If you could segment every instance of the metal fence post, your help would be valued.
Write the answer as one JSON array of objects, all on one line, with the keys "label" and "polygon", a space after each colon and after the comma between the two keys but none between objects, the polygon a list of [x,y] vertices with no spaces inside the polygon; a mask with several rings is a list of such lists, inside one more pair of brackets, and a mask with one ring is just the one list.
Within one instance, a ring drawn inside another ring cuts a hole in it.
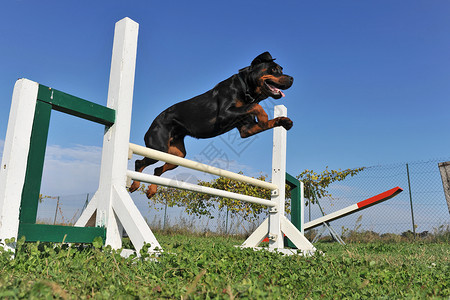
[{"label": "metal fence post", "polygon": [[228,233],[228,224],[229,212],[228,205],[227,207],[226,222],[225,234],[227,235]]},{"label": "metal fence post", "polygon": [[308,198],[309,213],[309,221],[311,221],[311,202]]},{"label": "metal fence post", "polygon": [[87,206],[89,202],[89,193],[87,193],[86,199],[81,212],[83,212]]},{"label": "metal fence post", "polygon": [[408,182],[409,194],[410,202],[411,212],[412,222],[414,238],[416,237],[415,224],[414,218],[413,205],[412,201],[411,186],[410,179],[409,166],[407,162],[406,166]]},{"label": "metal fence post", "polygon": [[60,196],[58,196],[57,199],[57,203],[55,213],[53,226],[54,225],[56,224],[57,215],[59,206],[60,199]]},{"label": "metal fence post", "polygon": [[167,229],[166,228],[166,225],[167,215],[168,201],[166,197],[165,201],[166,199],[165,204],[164,214],[163,225],[163,230]]}]

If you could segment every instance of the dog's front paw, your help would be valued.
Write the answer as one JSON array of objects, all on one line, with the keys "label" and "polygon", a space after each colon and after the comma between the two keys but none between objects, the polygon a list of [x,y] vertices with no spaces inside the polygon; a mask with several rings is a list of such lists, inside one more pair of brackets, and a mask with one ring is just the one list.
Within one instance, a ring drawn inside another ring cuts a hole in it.
[{"label": "dog's front paw", "polygon": [[291,129],[293,125],[293,121],[290,119],[286,117],[280,117],[278,122],[279,126],[282,126],[287,130]]}]

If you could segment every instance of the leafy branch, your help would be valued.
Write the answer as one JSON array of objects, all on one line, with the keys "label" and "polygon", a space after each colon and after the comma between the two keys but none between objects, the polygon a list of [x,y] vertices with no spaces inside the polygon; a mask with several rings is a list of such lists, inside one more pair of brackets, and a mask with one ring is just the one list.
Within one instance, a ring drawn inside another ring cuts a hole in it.
[{"label": "leafy branch", "polygon": [[[260,215],[267,212],[266,207],[262,205],[226,198],[178,189],[159,186],[157,192],[149,201],[149,207],[157,208],[157,204],[166,205],[170,207],[178,206],[184,208],[187,214],[200,217],[206,216],[212,219],[214,217],[211,212],[217,209],[220,210],[226,209],[232,214],[238,215],[242,218],[248,221],[253,221],[258,219]],[[331,183],[344,180],[348,176],[354,176],[365,168],[338,170],[328,170],[328,166],[322,173],[317,173],[312,170],[306,170],[299,174],[296,178],[304,182],[305,188],[305,198],[309,199],[308,203],[315,203],[315,198],[331,197],[331,193],[327,189]],[[210,181],[198,181],[198,185],[232,192],[245,195],[266,199],[271,199],[271,194],[270,190],[258,187],[245,183],[223,177],[219,177]],[[290,187],[286,184],[286,212],[290,214]],[[267,176],[261,175],[255,179],[266,181]],[[140,192],[145,194],[146,185],[141,185]]]},{"label": "leafy branch", "polygon": [[306,170],[299,174],[296,178],[304,183],[305,189],[305,196],[311,203],[315,203],[316,200],[325,197],[332,197],[331,193],[327,189],[329,185],[337,181],[342,181],[349,176],[352,177],[356,175],[360,172],[366,168],[363,167],[354,169],[338,170],[328,170],[328,166],[322,173],[317,173],[312,170]]}]

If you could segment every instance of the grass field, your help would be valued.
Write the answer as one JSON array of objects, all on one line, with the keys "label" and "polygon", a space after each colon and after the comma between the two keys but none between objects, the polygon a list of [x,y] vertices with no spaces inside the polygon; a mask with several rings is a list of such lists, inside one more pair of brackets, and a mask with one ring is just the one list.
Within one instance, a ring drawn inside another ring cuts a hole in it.
[{"label": "grass field", "polygon": [[290,256],[233,247],[242,243],[242,239],[216,236],[191,236],[173,234],[156,236],[166,251],[158,260],[125,259],[109,249],[81,249],[65,245],[25,244],[19,242],[20,249],[14,260],[10,260],[8,253],[2,252],[0,258],[0,299],[51,299],[55,298],[70,299],[84,299],[88,298],[103,299],[238,299],[290,299],[391,298],[422,299],[427,298],[448,299],[450,295],[450,247],[448,241],[431,243],[409,242],[392,243],[380,242],[359,244],[355,243],[345,246],[334,243],[320,243],[315,246],[325,254],[311,257]]}]

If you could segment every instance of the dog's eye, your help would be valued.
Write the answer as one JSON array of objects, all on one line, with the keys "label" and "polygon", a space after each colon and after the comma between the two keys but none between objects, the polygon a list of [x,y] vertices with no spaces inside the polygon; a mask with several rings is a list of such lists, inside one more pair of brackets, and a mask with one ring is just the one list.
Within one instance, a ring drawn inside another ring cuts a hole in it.
[{"label": "dog's eye", "polygon": [[273,67],[271,71],[274,73],[278,73],[280,71],[278,69],[274,67],[274,69]]}]

